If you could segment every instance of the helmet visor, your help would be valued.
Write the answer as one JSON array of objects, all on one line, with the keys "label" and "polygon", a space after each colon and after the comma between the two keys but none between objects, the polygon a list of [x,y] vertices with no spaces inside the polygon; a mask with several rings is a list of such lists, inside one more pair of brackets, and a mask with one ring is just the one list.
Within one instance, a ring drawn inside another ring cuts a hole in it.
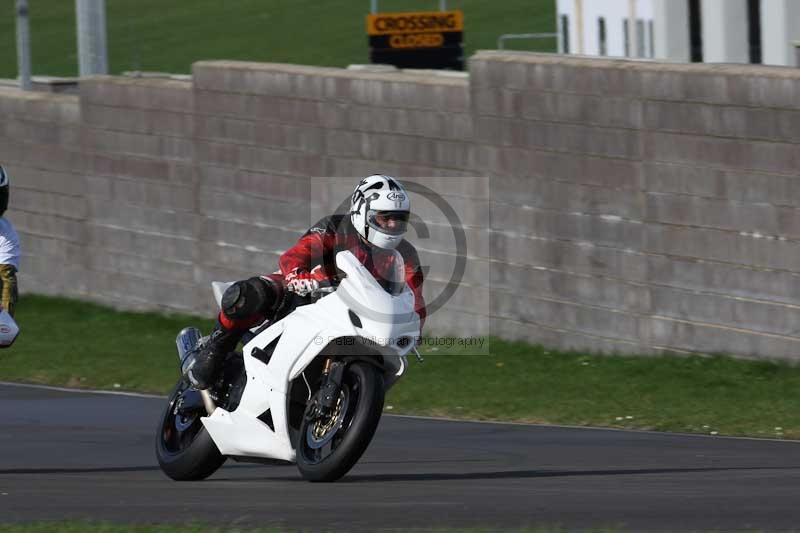
[{"label": "helmet visor", "polygon": [[370,210],[367,214],[368,225],[380,231],[390,235],[401,235],[405,233],[408,225],[409,215],[409,211],[378,211]]}]

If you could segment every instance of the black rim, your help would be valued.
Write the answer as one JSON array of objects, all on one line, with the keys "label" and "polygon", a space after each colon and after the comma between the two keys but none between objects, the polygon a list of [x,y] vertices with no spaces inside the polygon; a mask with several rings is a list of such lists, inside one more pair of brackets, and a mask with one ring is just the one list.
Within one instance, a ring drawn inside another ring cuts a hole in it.
[{"label": "black rim", "polygon": [[[299,439],[300,441],[299,451],[305,463],[313,465],[320,464],[333,455],[341,444],[352,424],[363,388],[359,378],[352,372],[346,372],[340,395],[340,401],[343,409],[337,414],[336,409],[330,417],[312,417],[311,412],[314,408],[314,403],[309,405],[304,416]],[[319,434],[314,431],[320,427],[330,427],[327,433]]]},{"label": "black rim", "polygon": [[161,439],[162,448],[167,452],[173,455],[178,455],[187,449],[192,443],[202,428],[201,412],[197,411],[186,413],[179,412],[180,401],[184,393],[190,388],[188,383],[184,380],[179,385],[170,400],[169,406],[162,424]]}]

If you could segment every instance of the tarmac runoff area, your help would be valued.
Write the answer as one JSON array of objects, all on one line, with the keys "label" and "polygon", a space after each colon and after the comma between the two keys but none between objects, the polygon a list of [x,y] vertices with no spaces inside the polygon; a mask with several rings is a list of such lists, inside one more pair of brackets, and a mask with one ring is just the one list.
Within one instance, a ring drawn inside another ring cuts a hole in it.
[{"label": "tarmac runoff area", "polygon": [[174,483],[160,472],[153,453],[154,428],[166,400],[145,395],[104,394],[15,385],[0,386],[0,523],[84,519],[125,523],[208,523],[213,525],[345,530],[551,526],[558,525],[568,529],[610,527],[633,531],[738,530],[783,530],[800,528],[800,442],[561,427],[449,421],[385,415],[370,448],[352,472],[337,484],[313,484],[303,481],[294,465],[258,465],[229,462],[206,482]]}]

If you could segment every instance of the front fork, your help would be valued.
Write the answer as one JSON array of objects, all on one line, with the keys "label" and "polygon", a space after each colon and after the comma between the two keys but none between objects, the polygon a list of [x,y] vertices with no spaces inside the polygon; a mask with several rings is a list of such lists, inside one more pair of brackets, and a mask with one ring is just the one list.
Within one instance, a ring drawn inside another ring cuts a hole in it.
[{"label": "front fork", "polygon": [[[199,329],[192,327],[187,327],[180,331],[176,339],[179,362],[182,364],[190,352],[197,346],[201,339],[202,335]],[[216,406],[214,401],[207,390],[199,390],[206,412],[209,416],[215,411]]]},{"label": "front fork", "polygon": [[345,366],[344,362],[327,358],[324,364],[321,376],[322,385],[313,400],[314,408],[308,411],[312,417],[329,416],[335,405],[340,393]]}]

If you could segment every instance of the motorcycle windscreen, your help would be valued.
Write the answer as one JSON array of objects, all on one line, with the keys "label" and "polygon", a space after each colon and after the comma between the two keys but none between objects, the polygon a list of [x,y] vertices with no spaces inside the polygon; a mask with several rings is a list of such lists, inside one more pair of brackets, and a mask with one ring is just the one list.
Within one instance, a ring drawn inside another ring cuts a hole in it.
[{"label": "motorcycle windscreen", "polygon": [[377,261],[373,274],[375,278],[384,290],[390,294],[396,296],[402,293],[406,285],[405,276],[405,268],[404,261],[401,254],[395,250],[391,250],[390,255],[386,261]]}]

